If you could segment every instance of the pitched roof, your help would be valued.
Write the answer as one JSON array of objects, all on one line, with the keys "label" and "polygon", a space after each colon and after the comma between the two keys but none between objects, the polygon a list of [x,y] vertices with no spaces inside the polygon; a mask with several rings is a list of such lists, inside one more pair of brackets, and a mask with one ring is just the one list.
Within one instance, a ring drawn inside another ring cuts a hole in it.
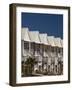
[{"label": "pitched roof", "polygon": [[55,45],[58,47],[62,47],[61,40],[61,38],[53,38],[55,39],[54,42],[55,40]]},{"label": "pitched roof", "polygon": [[54,46],[56,46],[54,40],[54,36],[48,36],[47,39],[48,37],[48,41],[49,45]]},{"label": "pitched roof", "polygon": [[58,37],[56,38],[53,36],[47,36],[47,33],[39,33],[39,31],[28,31],[30,30],[26,27],[24,27],[23,29],[22,27],[21,36],[21,40],[32,42],[38,43],[41,44],[50,45],[55,47],[55,46],[59,47],[63,47],[63,40],[62,39]]},{"label": "pitched roof", "polygon": [[63,48],[63,40],[61,38],[61,45]]},{"label": "pitched roof", "polygon": [[41,43],[47,45],[48,45],[47,36],[47,34],[45,33],[40,33],[39,35]]},{"label": "pitched roof", "polygon": [[29,33],[29,29],[27,28],[22,28],[21,35],[21,40],[28,41],[30,41]]},{"label": "pitched roof", "polygon": [[40,43],[39,35],[39,31],[29,31],[29,35],[31,40],[31,42]]}]

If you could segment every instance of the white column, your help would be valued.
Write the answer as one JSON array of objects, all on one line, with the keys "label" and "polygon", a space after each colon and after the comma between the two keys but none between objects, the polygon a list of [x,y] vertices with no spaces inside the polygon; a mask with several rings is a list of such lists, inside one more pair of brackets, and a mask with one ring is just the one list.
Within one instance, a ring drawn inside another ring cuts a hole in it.
[{"label": "white column", "polygon": [[30,55],[31,47],[31,43],[29,41],[29,57]]},{"label": "white column", "polygon": [[21,57],[25,56],[24,49],[24,41],[22,39],[21,44]]}]

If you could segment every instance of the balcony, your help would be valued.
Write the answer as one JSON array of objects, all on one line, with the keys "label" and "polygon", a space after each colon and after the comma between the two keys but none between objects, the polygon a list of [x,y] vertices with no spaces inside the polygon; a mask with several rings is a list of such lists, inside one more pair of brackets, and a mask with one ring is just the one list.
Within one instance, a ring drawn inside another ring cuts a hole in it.
[{"label": "balcony", "polygon": [[40,56],[40,51],[35,51],[35,56]]},{"label": "balcony", "polygon": [[51,52],[50,55],[51,53],[51,57],[56,57],[56,55],[57,57],[56,52]]},{"label": "balcony", "polygon": [[29,50],[28,49],[24,49],[23,56],[31,56],[31,54]]},{"label": "balcony", "polygon": [[44,51],[43,55],[44,57],[48,57],[48,53]]}]

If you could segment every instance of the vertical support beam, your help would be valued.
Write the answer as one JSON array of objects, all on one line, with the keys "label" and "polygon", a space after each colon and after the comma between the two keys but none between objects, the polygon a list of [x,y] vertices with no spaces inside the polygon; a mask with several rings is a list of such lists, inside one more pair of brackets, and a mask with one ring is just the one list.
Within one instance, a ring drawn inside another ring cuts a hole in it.
[{"label": "vertical support beam", "polygon": [[54,46],[54,52],[53,63],[53,74],[55,74],[55,65],[56,53],[56,48]]},{"label": "vertical support beam", "polygon": [[24,54],[24,40],[22,44],[23,46],[23,56]]},{"label": "vertical support beam", "polygon": [[[49,51],[50,49],[50,54],[49,59],[50,61],[51,59],[50,60],[51,56],[51,45],[50,47]],[[49,74],[51,72],[51,60],[50,62]]]},{"label": "vertical support beam", "polygon": [[[58,56],[58,46],[57,48],[57,58]],[[57,65],[57,75],[58,73],[58,63]],[[58,59],[59,61],[59,58]]]},{"label": "vertical support beam", "polygon": [[43,57],[44,51],[44,45],[42,43],[42,72],[44,69],[44,60],[43,62],[44,59],[44,55]]},{"label": "vertical support beam", "polygon": [[31,43],[29,41],[29,54],[30,56],[31,47]]}]

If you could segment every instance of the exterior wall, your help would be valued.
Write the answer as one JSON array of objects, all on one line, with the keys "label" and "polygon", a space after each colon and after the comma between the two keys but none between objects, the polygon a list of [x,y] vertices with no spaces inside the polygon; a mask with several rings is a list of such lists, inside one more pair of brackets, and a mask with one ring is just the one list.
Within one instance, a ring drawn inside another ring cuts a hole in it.
[{"label": "exterior wall", "polygon": [[[23,68],[24,72],[24,73],[28,73],[30,69],[30,73],[29,74],[33,73],[38,74],[56,75],[59,74],[59,75],[62,74],[63,68],[63,60],[62,62],[63,58],[63,49],[61,44],[60,43],[61,38],[60,40],[60,38],[56,38],[53,36],[47,36],[47,34],[45,33],[39,33],[39,31],[29,31],[28,28],[27,29],[23,29],[22,31],[21,40],[22,38],[21,45],[22,61],[23,65],[21,65],[25,67],[23,67],[24,69]],[[28,72],[25,71],[28,70]],[[27,68],[29,69],[26,69]]]},{"label": "exterior wall", "polygon": [[58,74],[62,74],[60,69],[61,69],[60,63],[58,62],[61,62],[63,57],[62,50],[63,49],[55,47],[47,46],[40,44],[28,42],[27,41],[28,45],[29,45],[31,46],[27,49],[26,50],[24,44],[25,44],[22,40],[22,51],[23,55],[22,53],[23,57],[22,55],[22,61],[24,61],[25,62],[29,56],[30,57],[35,58],[36,63],[34,65],[32,73],[33,71],[33,73],[44,74],[56,74],[54,75]]}]

